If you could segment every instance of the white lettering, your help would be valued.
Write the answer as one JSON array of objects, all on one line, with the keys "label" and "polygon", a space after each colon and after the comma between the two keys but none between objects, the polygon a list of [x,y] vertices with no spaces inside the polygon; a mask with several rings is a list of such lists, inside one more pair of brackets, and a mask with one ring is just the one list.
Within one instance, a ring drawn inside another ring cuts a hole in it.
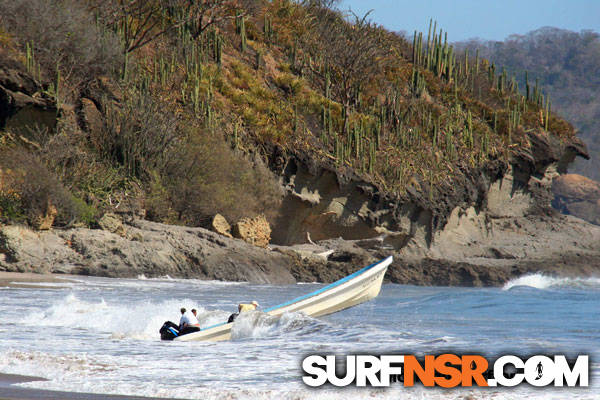
[{"label": "white lettering", "polygon": [[558,355],[554,357],[554,362],[557,368],[556,369],[555,386],[563,386],[563,382],[566,381],[567,386],[572,387],[576,386],[578,377],[580,380],[580,386],[585,387],[589,386],[589,356],[585,355],[578,356],[572,370],[570,368],[564,355]]},{"label": "white lettering", "polygon": [[392,366],[392,364],[404,364],[404,356],[400,355],[382,355],[381,358],[381,386],[390,386],[390,376],[394,375],[400,377],[402,373],[403,369],[401,366]]},{"label": "white lettering", "polygon": [[332,355],[327,356],[327,375],[329,382],[335,386],[341,387],[350,385],[354,381],[356,374],[356,356],[346,356],[346,373],[344,377],[338,379],[336,372],[336,357]]},{"label": "white lettering", "polygon": [[303,360],[302,367],[305,372],[312,376],[303,376],[302,378],[305,384],[309,386],[316,387],[323,385],[327,380],[327,375],[326,370],[317,366],[325,366],[326,364],[324,357],[316,355],[312,355],[307,357]]},{"label": "white lettering", "polygon": [[510,378],[505,377],[504,373],[504,369],[505,365],[511,364],[516,368],[524,368],[524,364],[522,360],[515,356],[508,355],[498,358],[494,364],[494,371],[495,385],[506,386],[510,387],[518,385],[523,381],[525,375],[517,373],[514,377]]},{"label": "white lettering", "polygon": [[358,355],[356,361],[356,376],[357,380],[356,385],[361,387],[367,386],[367,381],[369,381],[369,384],[374,387],[378,387],[382,386],[381,381],[377,378],[376,374],[381,371],[381,362],[379,358],[375,356],[369,355]]}]

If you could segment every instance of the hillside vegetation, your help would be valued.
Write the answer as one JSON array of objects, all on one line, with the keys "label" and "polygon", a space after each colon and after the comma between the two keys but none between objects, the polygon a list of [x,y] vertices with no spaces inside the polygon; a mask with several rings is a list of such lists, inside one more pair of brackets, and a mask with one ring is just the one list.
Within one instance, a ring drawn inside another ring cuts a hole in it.
[{"label": "hillside vegetation", "polygon": [[463,172],[480,168],[492,161],[509,161],[512,152],[528,145],[528,135],[549,131],[563,139],[574,135],[573,126],[553,114],[548,96],[531,80],[519,86],[517,78],[476,52],[458,52],[434,23],[426,33],[415,33],[411,42],[371,22],[367,16],[347,15],[335,9],[334,2],[277,0],[267,1],[218,0],[196,1],[88,0],[0,0],[0,59],[27,72],[40,83],[40,96],[51,99],[58,105],[58,123],[52,128],[5,126],[1,138],[0,219],[32,223],[56,207],[58,225],[82,223],[93,226],[100,213],[121,204],[147,211],[148,219],[199,226],[217,211],[231,220],[258,214],[275,215],[282,195],[273,170],[278,172],[275,152],[301,154],[340,171],[350,171],[391,194],[400,194],[411,188],[433,198]]},{"label": "hillside vegetation", "polygon": [[459,44],[460,48],[479,49],[481,55],[493,61],[498,65],[505,66],[507,70],[516,75],[522,86],[527,72],[531,81],[538,81],[550,95],[553,106],[561,116],[573,123],[579,131],[579,135],[589,146],[591,161],[580,161],[575,164],[573,170],[596,180],[600,180],[600,98],[598,94],[600,90],[600,34],[590,31],[575,32],[548,27],[529,32],[525,35],[512,35],[503,42],[489,41],[471,41]]}]

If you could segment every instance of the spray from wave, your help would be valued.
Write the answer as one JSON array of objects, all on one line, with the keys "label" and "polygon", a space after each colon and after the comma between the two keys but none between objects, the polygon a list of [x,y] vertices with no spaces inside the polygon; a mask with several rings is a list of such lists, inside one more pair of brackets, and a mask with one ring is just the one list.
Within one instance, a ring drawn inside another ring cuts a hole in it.
[{"label": "spray from wave", "polygon": [[592,277],[579,278],[557,277],[550,276],[539,273],[529,274],[509,281],[503,286],[503,290],[509,290],[516,287],[521,287],[525,286],[539,289],[560,288],[568,287],[575,288],[600,288],[600,278]]},{"label": "spray from wave", "polygon": [[202,323],[209,324],[221,321],[225,318],[226,312],[207,311],[201,306],[188,299],[172,300],[158,302],[148,301],[129,304],[110,302],[100,299],[96,301],[90,300],[84,300],[73,294],[69,295],[56,301],[41,313],[30,314],[25,316],[18,322],[26,325],[37,326],[62,327],[106,333],[112,338],[119,339],[155,340],[159,339],[158,331],[165,320],[179,318],[179,307],[184,306],[190,308],[194,307],[198,309]]},{"label": "spray from wave", "polygon": [[[61,327],[105,334],[114,339],[159,340],[159,329],[167,319],[179,323],[179,309],[183,306],[189,309],[194,308],[198,309],[198,317],[201,327],[206,327],[227,321],[230,312],[222,310],[209,310],[188,299],[173,299],[159,302],[147,301],[126,304],[108,301],[104,299],[90,300],[83,299],[72,293],[58,300],[41,312],[26,315],[18,322],[30,326]],[[300,313],[286,313],[280,319],[261,312],[242,313],[236,320],[232,328],[233,339],[259,338],[288,333],[302,335],[304,330],[314,332],[326,329],[326,324]]]},{"label": "spray from wave", "polygon": [[285,313],[279,317],[275,317],[259,311],[251,311],[253,312],[242,313],[235,321],[232,327],[232,339],[236,340],[250,338],[260,338],[274,336],[285,334],[288,339],[290,335],[298,336],[302,336],[308,333],[316,333],[324,331],[331,327],[326,323],[301,313],[295,312]]}]

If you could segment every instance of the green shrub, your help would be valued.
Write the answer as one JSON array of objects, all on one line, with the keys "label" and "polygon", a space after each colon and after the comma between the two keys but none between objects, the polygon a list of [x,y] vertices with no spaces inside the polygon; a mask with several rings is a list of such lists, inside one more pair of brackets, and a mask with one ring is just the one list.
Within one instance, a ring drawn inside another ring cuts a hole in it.
[{"label": "green shrub", "polygon": [[50,212],[51,207],[55,207],[57,212],[55,224],[60,225],[65,225],[77,219],[77,211],[70,193],[46,167],[36,155],[21,148],[0,151],[0,170],[2,170],[2,201],[3,217],[15,222],[27,221],[31,225],[35,226],[38,220]]},{"label": "green shrub", "polygon": [[[165,187],[174,211],[181,222],[191,225],[204,225],[213,214],[220,213],[230,221],[236,221],[245,216],[253,216],[263,213],[268,216],[274,216],[276,207],[281,200],[282,194],[272,173],[260,163],[253,163],[240,153],[232,150],[222,138],[199,133],[171,153],[170,162],[163,172],[161,182]],[[151,214],[158,214],[161,210],[151,210]],[[163,190],[158,187],[154,194]]]},{"label": "green shrub", "polygon": [[68,78],[73,86],[77,88],[96,76],[109,74],[120,69],[123,61],[121,46],[116,36],[105,28],[96,24],[95,17],[82,0],[2,0],[0,4],[0,25],[20,41],[23,48],[28,44],[32,47],[36,61],[40,63],[42,71],[49,77],[54,75],[58,64],[63,70],[63,76]]}]

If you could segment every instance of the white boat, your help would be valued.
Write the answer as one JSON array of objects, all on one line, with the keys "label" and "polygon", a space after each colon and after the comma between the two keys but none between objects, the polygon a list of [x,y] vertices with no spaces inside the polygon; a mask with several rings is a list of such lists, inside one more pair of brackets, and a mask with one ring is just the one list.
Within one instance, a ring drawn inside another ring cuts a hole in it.
[{"label": "white boat", "polygon": [[[350,275],[309,294],[297,298],[290,301],[264,310],[268,314],[276,317],[288,312],[302,312],[309,316],[316,317],[331,314],[373,299],[379,294],[385,273],[393,260],[392,256],[368,266]],[[175,341],[219,341],[231,339],[231,330],[233,323],[222,323],[202,329],[199,331],[175,337]]]}]

